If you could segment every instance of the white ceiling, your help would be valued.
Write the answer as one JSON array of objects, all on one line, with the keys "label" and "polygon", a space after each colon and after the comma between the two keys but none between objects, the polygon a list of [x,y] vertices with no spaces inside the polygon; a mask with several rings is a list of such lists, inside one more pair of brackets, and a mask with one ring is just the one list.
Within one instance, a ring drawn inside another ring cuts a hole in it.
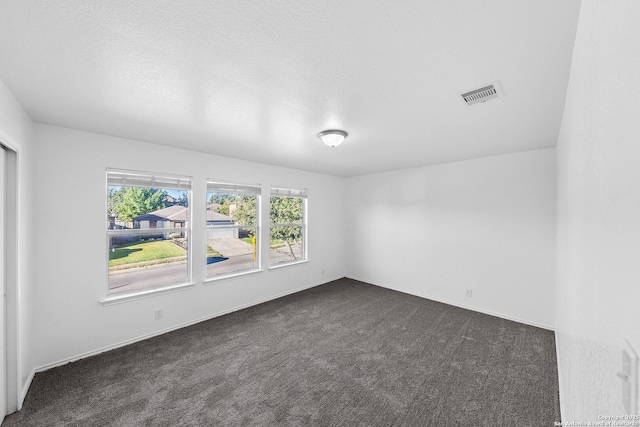
[{"label": "white ceiling", "polygon": [[[329,0],[315,1],[293,0],[193,0],[178,2],[174,0],[4,0],[0,2],[0,76],[34,121],[335,175],[348,176],[555,146],[560,126],[579,11],[580,0]],[[506,97],[470,107],[457,98],[457,93],[499,79]],[[328,127],[349,131],[348,139],[338,148],[325,147],[315,135]]]}]

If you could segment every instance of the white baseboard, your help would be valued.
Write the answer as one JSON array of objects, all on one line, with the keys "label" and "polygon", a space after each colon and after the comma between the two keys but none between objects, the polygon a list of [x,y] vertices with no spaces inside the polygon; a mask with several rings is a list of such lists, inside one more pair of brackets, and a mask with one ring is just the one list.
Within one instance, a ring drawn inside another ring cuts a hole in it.
[{"label": "white baseboard", "polygon": [[[88,352],[80,354],[38,367],[34,370],[34,374],[38,372],[42,372],[72,362],[99,354],[141,341],[150,338],[205,321],[270,301],[324,284],[345,277],[341,276],[297,288],[278,294],[259,300],[228,309],[197,319],[131,339]],[[22,394],[26,395],[27,386]],[[32,375],[29,381],[29,385],[34,376]]]},{"label": "white baseboard", "polygon": [[562,414],[566,413],[564,412],[563,395],[564,397],[563,388],[562,377],[561,373],[560,352],[559,350],[558,335],[556,331],[555,336],[556,353],[557,365],[558,380],[559,394],[559,403],[560,409],[561,419],[555,421],[562,422]]},{"label": "white baseboard", "polygon": [[22,385],[22,386],[17,404],[17,410],[19,411],[21,410],[28,391],[31,385],[33,380],[36,373],[36,369],[32,369],[29,375],[26,380]]},{"label": "white baseboard", "polygon": [[390,286],[386,284],[377,283],[367,279],[355,277],[351,275],[346,275],[347,278],[359,281],[381,287],[393,290],[407,294],[458,307],[469,310],[520,323],[552,331],[554,331],[553,327],[510,316],[488,310],[479,309],[479,308],[462,304],[456,301],[452,301],[426,294],[408,290],[400,287]]}]

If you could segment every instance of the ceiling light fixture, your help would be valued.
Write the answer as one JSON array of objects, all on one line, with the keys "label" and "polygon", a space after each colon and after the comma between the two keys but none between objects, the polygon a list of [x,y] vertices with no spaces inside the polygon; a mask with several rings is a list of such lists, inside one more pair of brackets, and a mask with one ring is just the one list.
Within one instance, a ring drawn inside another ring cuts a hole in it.
[{"label": "ceiling light fixture", "polygon": [[326,145],[331,147],[335,147],[341,144],[347,136],[347,132],[340,130],[326,130],[319,133],[318,136]]}]

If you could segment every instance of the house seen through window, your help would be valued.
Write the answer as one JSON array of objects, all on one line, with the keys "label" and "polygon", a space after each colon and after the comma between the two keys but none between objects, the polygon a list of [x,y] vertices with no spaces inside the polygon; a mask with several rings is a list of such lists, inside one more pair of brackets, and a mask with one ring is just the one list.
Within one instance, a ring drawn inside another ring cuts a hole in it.
[{"label": "house seen through window", "polygon": [[190,225],[189,204],[191,189],[191,179],[187,177],[161,176],[139,172],[107,170],[107,232],[108,254],[108,294],[125,293],[157,288],[190,281],[190,270],[188,266]]},{"label": "house seen through window", "polygon": [[259,211],[261,186],[228,183],[209,181],[207,185],[206,225],[207,241],[207,277],[212,278],[260,269],[259,247]]}]

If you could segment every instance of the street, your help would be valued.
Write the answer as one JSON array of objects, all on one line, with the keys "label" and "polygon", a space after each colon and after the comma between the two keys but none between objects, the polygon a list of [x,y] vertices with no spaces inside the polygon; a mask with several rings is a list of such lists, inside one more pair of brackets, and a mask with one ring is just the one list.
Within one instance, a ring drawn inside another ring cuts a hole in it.
[{"label": "street", "polygon": [[[184,282],[188,280],[187,273],[187,265],[186,261],[158,264],[145,267],[117,270],[109,273],[109,288],[112,293],[128,292],[151,287],[156,287]],[[243,255],[233,256],[226,260],[213,263],[207,265],[207,276],[211,277],[217,274],[230,273],[239,270],[250,269],[254,266],[253,254],[245,254]],[[288,254],[270,250],[270,263],[276,263],[292,260]]]}]

